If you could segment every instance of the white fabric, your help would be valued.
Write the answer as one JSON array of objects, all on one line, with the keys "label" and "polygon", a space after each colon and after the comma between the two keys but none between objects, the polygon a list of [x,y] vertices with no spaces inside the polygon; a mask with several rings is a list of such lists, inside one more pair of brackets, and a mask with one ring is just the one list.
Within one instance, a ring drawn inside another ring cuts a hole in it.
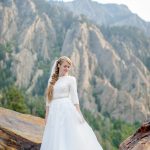
[{"label": "white fabric", "polygon": [[86,122],[81,122],[82,118],[80,113],[79,113],[74,105],[75,104],[79,104],[78,94],[77,93],[77,89],[76,78],[72,76],[64,76],[59,78],[59,79],[56,83],[54,90],[54,96],[52,100],[49,104],[47,102],[47,106],[49,106],[49,110],[48,115],[47,122],[44,130],[42,142],[40,149],[41,150],[103,150],[96,137],[92,129],[88,124],[86,120],[84,121]]},{"label": "white fabric", "polygon": [[[70,97],[70,98],[74,105],[75,104],[79,104],[79,100],[77,92],[77,85],[76,78],[74,76],[70,76],[66,75],[68,76],[63,76],[59,77],[59,78],[55,84],[54,86],[53,97],[54,100],[60,98],[66,97]],[[49,106],[48,100],[48,96],[46,99],[46,106]]]},{"label": "white fabric", "polygon": [[51,68],[50,76],[48,81],[48,85],[50,81],[51,81],[53,73],[54,74],[56,66],[58,60],[56,59],[54,62],[52,67]]}]

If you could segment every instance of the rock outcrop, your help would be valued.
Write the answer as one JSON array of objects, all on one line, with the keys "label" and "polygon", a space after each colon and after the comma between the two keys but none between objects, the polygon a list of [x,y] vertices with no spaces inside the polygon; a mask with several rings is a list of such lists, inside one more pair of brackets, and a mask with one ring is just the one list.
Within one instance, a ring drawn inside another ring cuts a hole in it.
[{"label": "rock outcrop", "polygon": [[26,114],[22,114],[18,112],[7,109],[0,107],[0,149],[3,150],[9,149],[18,150],[24,149],[37,150],[39,149],[41,142],[44,129],[44,119],[34,116]]},{"label": "rock outcrop", "polygon": [[143,123],[141,127],[137,130],[135,134],[131,136],[122,143],[120,145],[119,150],[150,150],[150,121]]},{"label": "rock outcrop", "polygon": [[51,58],[52,49],[55,45],[56,39],[56,35],[55,30],[53,27],[51,19],[48,16],[45,12],[39,13],[40,10],[37,9],[36,3],[33,1],[28,0],[24,1],[15,0],[7,0],[5,1],[0,1],[0,43],[6,43],[8,42],[12,43],[13,47],[13,55],[14,55],[13,59],[12,70],[14,70],[14,73],[16,77],[16,84],[17,86],[26,88],[32,85],[30,85],[31,81],[34,77],[34,73],[38,72],[36,65],[41,57],[44,60],[50,60]]}]

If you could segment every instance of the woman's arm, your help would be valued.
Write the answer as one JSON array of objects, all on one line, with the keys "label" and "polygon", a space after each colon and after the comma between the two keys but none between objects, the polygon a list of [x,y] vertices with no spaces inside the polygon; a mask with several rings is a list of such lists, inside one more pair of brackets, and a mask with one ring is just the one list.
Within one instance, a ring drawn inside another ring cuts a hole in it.
[{"label": "woman's arm", "polygon": [[46,109],[45,114],[45,125],[47,122],[48,114],[49,110],[49,106],[46,106],[46,107],[45,111]]},{"label": "woman's arm", "polygon": [[70,97],[72,101],[72,102],[76,108],[79,113],[79,115],[81,118],[80,119],[81,123],[86,121],[84,119],[84,118],[80,109],[80,105],[77,91],[77,84],[76,79],[77,78],[73,77],[70,83],[71,83],[70,86],[70,96],[72,97]]}]

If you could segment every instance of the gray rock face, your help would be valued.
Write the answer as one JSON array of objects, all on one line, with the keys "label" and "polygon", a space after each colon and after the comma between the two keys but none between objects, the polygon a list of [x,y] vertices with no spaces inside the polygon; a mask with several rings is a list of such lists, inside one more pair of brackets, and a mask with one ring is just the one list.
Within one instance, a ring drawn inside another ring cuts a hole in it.
[{"label": "gray rock face", "polygon": [[[76,24],[67,32],[62,51],[62,54],[69,55],[71,54],[73,60],[76,65],[76,67],[81,69],[75,69],[75,73],[79,78],[79,86],[81,93],[82,97],[84,100],[84,106],[92,111],[95,105],[94,103],[96,100],[96,108],[100,110],[103,113],[108,112],[112,117],[117,118],[121,118],[125,120],[130,122],[139,121],[139,120],[144,121],[150,114],[149,112],[150,108],[150,96],[149,92],[150,86],[150,77],[149,70],[145,66],[141,60],[134,54],[132,49],[129,50],[125,47],[125,53],[124,57],[121,57],[117,50],[113,48],[111,44],[106,40],[100,31],[97,27],[93,25],[89,26],[85,23]],[[92,83],[92,89],[91,86],[91,81]],[[81,62],[77,64],[76,62]]]},{"label": "gray rock face", "polygon": [[36,64],[40,57],[44,60],[50,60],[51,58],[51,54],[50,50],[54,47],[56,39],[55,29],[53,27],[52,22],[48,15],[44,13],[40,14],[36,7],[36,3],[34,3],[34,1],[27,0],[25,1],[21,1],[17,0],[15,1],[10,1],[0,2],[0,43],[12,42],[13,43],[15,48],[13,49],[14,57],[13,67],[14,73],[15,74],[17,78],[16,85],[20,86],[27,88],[30,84],[30,80],[32,80],[34,74],[37,69],[36,68]]}]

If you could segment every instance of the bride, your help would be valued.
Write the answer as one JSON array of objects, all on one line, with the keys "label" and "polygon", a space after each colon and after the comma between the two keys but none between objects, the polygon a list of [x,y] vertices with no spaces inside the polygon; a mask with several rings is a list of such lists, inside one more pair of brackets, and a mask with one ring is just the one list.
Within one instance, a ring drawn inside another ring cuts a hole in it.
[{"label": "bride", "polygon": [[41,145],[40,150],[103,150],[97,139],[97,138],[92,129],[86,121],[83,116],[80,110],[79,98],[78,98],[76,78],[75,77],[68,74],[68,73],[72,66],[72,63],[70,59],[66,56],[62,56],[57,60],[55,61],[51,71],[51,74],[49,79],[47,88],[46,93],[46,106],[45,123],[45,127],[44,131]]}]

